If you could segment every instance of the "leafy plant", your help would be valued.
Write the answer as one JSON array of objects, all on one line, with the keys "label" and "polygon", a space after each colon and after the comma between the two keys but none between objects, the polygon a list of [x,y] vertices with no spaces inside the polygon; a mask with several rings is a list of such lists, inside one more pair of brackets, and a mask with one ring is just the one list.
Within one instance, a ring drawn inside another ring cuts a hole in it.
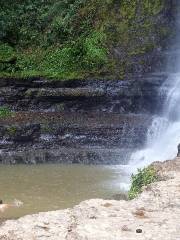
[{"label": "leafy plant", "polygon": [[47,49],[37,48],[35,52],[31,49],[18,54],[16,65],[14,66],[16,71],[17,71],[24,75],[33,74],[44,76],[60,78],[69,78],[76,77],[80,78],[84,72],[89,72],[101,69],[107,62],[107,50],[105,46],[105,35],[103,32],[93,31],[90,35],[86,36],[79,37],[76,41],[62,46],[61,45],[48,47]]},{"label": "leafy plant", "polygon": [[[161,0],[144,1],[130,0],[68,0],[7,0],[5,1],[0,1],[0,71],[1,76],[32,76],[39,75],[49,77],[64,78],[81,77],[82,75],[100,77],[104,76],[113,75],[123,78],[126,73],[130,73],[137,70],[134,59],[141,61],[144,54],[160,47],[160,42],[170,34],[170,30],[167,26],[166,21],[162,21],[161,18],[153,19],[164,9],[166,13],[166,10],[169,5],[169,1]],[[148,69],[145,61],[142,65]]]},{"label": "leafy plant", "polygon": [[12,60],[15,56],[14,49],[10,46],[7,44],[0,43],[0,62],[8,62]]},{"label": "leafy plant", "polygon": [[143,186],[147,186],[149,184],[154,182],[158,180],[158,177],[154,168],[152,167],[148,167],[143,169],[138,169],[138,173],[136,175],[132,175],[131,180],[131,187],[128,193],[128,196],[130,200],[135,198],[139,195],[138,194],[142,192],[142,190]]},{"label": "leafy plant", "polygon": [[85,54],[84,55],[84,62],[88,67],[89,68],[97,68],[97,66],[101,66],[107,62],[107,50],[105,46],[106,36],[103,32],[97,31],[93,31],[89,36],[85,38],[83,46]]},{"label": "leafy plant", "polygon": [[16,62],[16,57],[14,49],[10,46],[8,44],[0,43],[0,71],[12,72],[14,67],[14,63]]}]

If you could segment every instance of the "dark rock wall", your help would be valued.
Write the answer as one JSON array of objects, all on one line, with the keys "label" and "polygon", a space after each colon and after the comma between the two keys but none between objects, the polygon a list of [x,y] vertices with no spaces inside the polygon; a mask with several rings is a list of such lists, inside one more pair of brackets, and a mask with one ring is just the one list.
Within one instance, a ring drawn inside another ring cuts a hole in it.
[{"label": "dark rock wall", "polygon": [[[123,113],[153,113],[157,112],[161,103],[157,99],[157,94],[159,87],[166,78],[166,75],[162,74],[150,74],[143,76],[134,76],[132,79],[122,80],[70,80],[61,82],[61,81],[47,81],[40,78],[20,79],[22,80],[14,79],[0,79],[0,105],[6,105],[11,109],[17,111],[26,111],[71,112],[100,112]],[[159,106],[156,105],[159,102]]]},{"label": "dark rock wall", "polygon": [[146,139],[146,132],[151,120],[151,116],[159,111],[163,99],[159,99],[158,94],[158,89],[167,77],[163,74],[152,74],[142,77],[137,76],[133,79],[129,79],[125,81],[117,80],[91,80],[81,81],[77,80],[60,82],[61,81],[47,81],[39,78],[23,79],[1,79],[0,83],[1,105],[6,106],[13,110],[12,116],[0,120],[0,162],[5,163],[38,163],[49,162],[72,163],[101,164],[118,164],[127,162],[132,151],[141,147],[144,143]]}]

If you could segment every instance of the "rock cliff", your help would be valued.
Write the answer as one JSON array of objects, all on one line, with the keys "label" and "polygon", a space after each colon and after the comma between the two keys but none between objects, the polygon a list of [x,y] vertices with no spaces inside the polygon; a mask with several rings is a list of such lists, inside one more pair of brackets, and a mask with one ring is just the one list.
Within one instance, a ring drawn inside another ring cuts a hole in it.
[{"label": "rock cliff", "polygon": [[46,2],[34,0],[31,4],[27,0],[21,5],[15,0],[11,6],[7,1],[1,3],[0,14],[3,18],[3,26],[0,30],[0,106],[7,107],[14,112],[10,117],[0,118],[0,163],[41,163],[45,162],[107,164],[118,164],[127,162],[132,151],[142,147],[146,139],[146,131],[153,115],[160,111],[164,96],[159,97],[158,90],[168,76],[164,71],[167,58],[177,60],[170,52],[171,40],[176,36],[176,16],[179,11],[179,4],[178,0],[138,1],[113,1],[91,0],[59,1],[55,0]]},{"label": "rock cliff", "polygon": [[0,163],[41,163],[48,162],[71,163],[104,164],[117,164],[126,162],[132,151],[141,147],[145,143],[147,129],[151,121],[152,115],[157,113],[161,107],[163,100],[163,96],[159,99],[158,92],[159,88],[166,78],[166,73],[160,74],[149,74],[125,80],[89,80],[47,81],[41,78],[20,79],[2,78],[0,81],[0,103],[13,111],[13,113],[5,118],[0,118]]}]

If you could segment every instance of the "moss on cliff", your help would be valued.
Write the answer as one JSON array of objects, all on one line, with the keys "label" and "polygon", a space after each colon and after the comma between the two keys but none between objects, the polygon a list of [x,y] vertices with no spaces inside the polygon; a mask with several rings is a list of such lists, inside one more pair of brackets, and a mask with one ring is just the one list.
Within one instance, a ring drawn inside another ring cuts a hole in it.
[{"label": "moss on cliff", "polygon": [[159,0],[145,0],[141,1],[135,0],[76,0],[58,1],[56,0],[44,2],[35,0],[31,1],[26,0],[20,5],[17,0],[8,5],[8,1],[0,4],[1,9],[0,14],[2,18],[3,25],[0,31],[0,59],[4,59],[7,53],[3,49],[11,48],[11,57],[8,49],[8,58],[14,61],[0,61],[0,65],[1,75],[28,76],[38,75],[43,76],[61,78],[83,78],[87,76],[99,77],[102,76],[114,76],[123,78],[127,73],[141,71],[145,70],[147,63],[146,55],[163,46],[164,42],[172,32],[166,15],[171,11],[170,6],[171,1]]},{"label": "moss on cliff", "polygon": [[7,117],[12,116],[12,113],[9,109],[9,108],[1,106],[0,109],[0,118],[4,118]]}]

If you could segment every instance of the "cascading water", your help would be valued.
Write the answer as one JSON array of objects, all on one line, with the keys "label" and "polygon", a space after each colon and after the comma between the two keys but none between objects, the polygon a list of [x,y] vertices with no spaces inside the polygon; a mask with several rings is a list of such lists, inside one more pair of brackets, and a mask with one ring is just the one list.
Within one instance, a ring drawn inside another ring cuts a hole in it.
[{"label": "cascading water", "polygon": [[144,149],[134,152],[131,156],[130,160],[128,164],[128,173],[136,172],[137,169],[144,167],[150,164],[155,161],[161,161],[170,160],[176,157],[177,153],[177,147],[180,143],[180,49],[179,45],[180,41],[180,1],[175,1],[176,5],[174,16],[176,15],[176,21],[174,27],[177,33],[175,38],[171,45],[172,45],[171,50],[166,52],[166,56],[167,64],[166,69],[168,77],[164,83],[161,87],[159,91],[159,98],[164,99],[162,111],[159,115],[154,117],[151,125],[148,130],[146,143]]},{"label": "cascading water", "polygon": [[168,78],[162,86],[159,92],[159,98],[162,99],[162,94],[165,98],[162,111],[160,115],[154,117],[151,125],[148,130],[146,143],[144,149],[136,151],[132,154],[128,165],[122,166],[121,167],[124,171],[126,176],[124,182],[121,182],[120,185],[121,190],[128,190],[130,186],[130,175],[136,172],[138,168],[142,168],[150,164],[155,161],[161,161],[173,159],[177,154],[177,147],[180,142],[180,73],[171,73]]},{"label": "cascading water", "polygon": [[[147,136],[146,141],[144,148],[133,153],[132,153],[129,161],[127,165],[121,165],[121,171],[125,173],[124,182],[120,182],[120,187],[123,192],[123,190],[128,191],[131,184],[130,181],[130,177],[132,173],[136,173],[138,168],[142,168],[149,165],[155,161],[161,161],[170,160],[176,157],[177,153],[177,148],[180,143],[180,49],[179,45],[180,41],[180,34],[178,34],[177,34],[176,38],[172,45],[171,51],[166,52],[167,56],[167,63],[166,70],[168,74],[166,79],[164,83],[161,87],[159,91],[159,99],[161,102],[163,98],[163,104],[162,111],[158,115],[153,117],[152,123],[147,132]],[[176,24],[174,27],[178,33],[180,33],[180,1],[176,1]]]},{"label": "cascading water", "polygon": [[[141,168],[150,164],[155,161],[162,161],[175,158],[177,154],[177,147],[180,142],[180,53],[179,48],[180,38],[180,34],[177,34],[176,38],[173,44],[170,52],[167,52],[167,68],[166,68],[169,73],[167,79],[161,87],[159,91],[159,98],[162,99],[161,97],[165,95],[164,100],[162,111],[159,115],[154,117],[151,125],[147,133],[147,138],[146,143],[144,149],[134,152],[131,156],[130,160],[128,164],[129,173],[135,172],[139,168]],[[176,22],[175,26],[177,33],[180,32],[180,8],[179,1],[177,1]]]},{"label": "cascading water", "polygon": [[170,74],[168,78],[161,88],[159,94],[165,93],[166,96],[163,109],[161,116],[157,116],[153,119],[151,127],[148,130],[147,136],[147,140],[145,148],[136,152],[132,154],[129,164],[131,166],[131,170],[134,171],[135,169],[143,167],[155,161],[163,161],[169,159],[173,159],[177,154],[177,146],[180,142],[180,73],[176,73]]}]

